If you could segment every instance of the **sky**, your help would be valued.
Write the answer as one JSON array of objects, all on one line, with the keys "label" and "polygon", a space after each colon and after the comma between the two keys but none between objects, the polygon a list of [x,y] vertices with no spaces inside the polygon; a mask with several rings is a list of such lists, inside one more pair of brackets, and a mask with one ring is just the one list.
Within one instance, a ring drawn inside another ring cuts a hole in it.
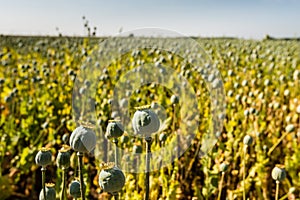
[{"label": "sky", "polygon": [[300,0],[4,0],[0,0],[0,34],[29,35],[58,35],[57,26],[62,34],[71,36],[78,35],[82,36],[87,34],[84,28],[83,23],[82,16],[85,16],[91,27],[97,26],[97,36],[117,35],[121,28],[123,32],[146,27],[154,27],[171,30],[187,36],[220,37],[222,36],[246,38],[262,38],[267,34],[276,37],[300,37]]}]

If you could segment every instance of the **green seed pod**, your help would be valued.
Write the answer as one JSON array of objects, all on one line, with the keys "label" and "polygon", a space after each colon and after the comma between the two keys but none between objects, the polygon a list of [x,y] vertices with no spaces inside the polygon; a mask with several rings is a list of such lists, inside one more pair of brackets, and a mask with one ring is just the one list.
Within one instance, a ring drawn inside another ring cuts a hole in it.
[{"label": "green seed pod", "polygon": [[[242,102],[247,103],[248,96],[247,98],[247,96],[243,96],[241,100]],[[249,116],[249,111],[247,109],[248,114]],[[244,113],[245,113],[245,112],[244,111]]]},{"label": "green seed pod", "polygon": [[296,109],[296,111],[299,115],[300,113],[300,105],[298,105]]},{"label": "green seed pod", "polygon": [[12,100],[12,96],[10,95],[5,97],[4,96],[4,100],[7,104],[8,103]]},{"label": "green seed pod", "polygon": [[228,73],[227,73],[229,77],[231,77],[235,75],[236,74],[232,71],[234,70],[229,69],[231,70],[228,70]]},{"label": "green seed pod", "polygon": [[251,90],[248,94],[249,97],[253,98],[254,96],[253,92]]},{"label": "green seed pod", "polygon": [[83,153],[88,152],[90,152],[95,148],[96,144],[96,136],[93,130],[87,127],[82,126],[78,126],[72,133],[70,139],[70,147],[76,151]]},{"label": "green seed pod", "polygon": [[267,145],[263,145],[263,149],[264,153],[267,153],[269,149]]},{"label": "green seed pod", "polygon": [[[69,187],[69,191],[70,195],[74,198],[80,198],[81,196],[80,186],[80,182],[77,180],[73,180],[70,185]],[[86,188],[85,184],[84,183],[84,192]]]},{"label": "green seed pod", "polygon": [[290,188],[288,193],[292,194],[293,193],[297,190],[296,189],[295,187],[292,187]]},{"label": "green seed pod", "polygon": [[234,93],[233,92],[232,90],[229,90],[227,94],[228,97],[232,97]]},{"label": "green seed pod", "polygon": [[264,98],[264,93],[262,92],[258,95],[258,99],[263,100]]},{"label": "green seed pod", "polygon": [[124,109],[128,107],[128,100],[125,98],[124,98],[120,100],[120,107]]},{"label": "green seed pod", "polygon": [[213,83],[212,81],[212,88],[215,89],[219,87],[221,83],[221,80],[217,79],[214,79]]},{"label": "green seed pod", "polygon": [[293,74],[293,79],[296,80],[300,79],[300,71],[299,70],[295,70]]},{"label": "green seed pod", "polygon": [[220,171],[222,172],[226,172],[228,169],[228,164],[225,162],[224,162],[220,164]]},{"label": "green seed pod", "polygon": [[238,93],[235,97],[236,102],[237,101],[240,101],[241,97],[240,93],[239,95]]},{"label": "green seed pod", "polygon": [[265,87],[266,86],[269,86],[270,84],[270,80],[268,79],[267,78],[264,82]]},{"label": "green seed pod", "polygon": [[129,138],[128,135],[122,135],[120,139],[120,142],[124,144],[129,142]]},{"label": "green seed pod", "polygon": [[244,112],[244,116],[249,116],[250,112],[249,114],[249,110],[245,110]]},{"label": "green seed pod", "polygon": [[132,120],[132,124],[135,134],[138,134],[144,137],[148,137],[152,135],[151,134],[156,132],[159,130],[160,122],[156,113],[155,113],[149,109],[145,108],[145,109],[141,107],[135,112]]},{"label": "green seed pod", "polygon": [[178,104],[179,102],[179,97],[175,95],[172,95],[170,101],[171,99],[171,103],[174,104]]},{"label": "green seed pod", "polygon": [[61,149],[60,149],[58,153],[56,162],[58,167],[62,169],[64,168],[66,168],[64,169],[69,168],[70,164],[70,151],[69,153],[70,148],[69,146],[69,149],[68,149],[64,147]]},{"label": "green seed pod", "polygon": [[124,131],[124,129],[121,123],[115,120],[111,120],[108,124],[107,126],[106,133],[105,135],[107,139],[116,138],[118,138],[123,135]]},{"label": "green seed pod", "polygon": [[285,75],[282,74],[279,78],[279,79],[281,82],[285,82],[286,80],[286,79]]},{"label": "green seed pod", "polygon": [[119,192],[123,187],[125,183],[125,177],[123,172],[117,167],[112,163],[111,163],[106,164],[104,168],[102,165],[102,169],[99,175],[99,184],[103,191],[111,193]]},{"label": "green seed pod", "polygon": [[240,84],[238,83],[234,83],[234,89],[238,89],[240,86]]},{"label": "green seed pod", "polygon": [[251,107],[249,110],[250,114],[252,114],[252,115],[256,113],[256,109]]},{"label": "green seed pod", "polygon": [[252,144],[253,143],[253,139],[252,136],[248,135],[246,135],[243,140],[244,145],[248,145],[248,146]]},{"label": "green seed pod", "polygon": [[285,131],[288,133],[293,132],[295,128],[293,124],[290,124],[286,126]]},{"label": "green seed pod", "polygon": [[161,142],[165,142],[167,138],[167,136],[163,131],[159,136],[160,143]]},{"label": "green seed pod", "polygon": [[52,183],[47,183],[45,184],[46,190],[45,188],[46,192],[46,199],[44,196],[44,189],[41,190],[39,196],[39,200],[43,200],[47,199],[48,200],[56,200],[56,196],[55,185]]},{"label": "green seed pod", "polygon": [[243,88],[244,87],[248,86],[248,81],[247,80],[243,80],[242,83]]},{"label": "green seed pod", "polygon": [[293,118],[291,116],[287,116],[285,119],[285,120],[288,124],[291,120]]},{"label": "green seed pod", "polygon": [[287,97],[290,95],[290,92],[287,88],[284,92],[284,96]]},{"label": "green seed pod", "polygon": [[69,139],[69,135],[70,134],[66,133],[62,136],[62,140],[64,144],[67,144]]},{"label": "green seed pod", "polygon": [[35,159],[36,164],[40,166],[45,167],[51,163],[52,154],[51,153],[50,149],[44,147],[36,154]]},{"label": "green seed pod", "polygon": [[280,103],[276,102],[273,104],[273,108],[275,109],[279,109],[280,107]]},{"label": "green seed pod", "polygon": [[280,94],[278,90],[275,90],[273,94],[275,95],[273,96],[279,96],[279,94]]},{"label": "green seed pod", "polygon": [[286,172],[283,165],[277,165],[273,168],[272,173],[271,175],[273,179],[277,181],[281,181],[285,179],[286,177]]},{"label": "green seed pod", "polygon": [[138,154],[142,153],[142,146],[140,145],[135,144],[133,147],[133,152],[134,154]]}]

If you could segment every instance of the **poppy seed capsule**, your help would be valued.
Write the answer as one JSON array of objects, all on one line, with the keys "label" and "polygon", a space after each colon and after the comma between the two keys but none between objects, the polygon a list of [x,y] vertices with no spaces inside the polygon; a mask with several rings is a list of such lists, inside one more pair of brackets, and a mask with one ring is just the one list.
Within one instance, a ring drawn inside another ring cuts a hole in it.
[{"label": "poppy seed capsule", "polygon": [[172,95],[170,101],[171,99],[171,103],[174,104],[178,104],[179,102],[179,97],[175,95]]},{"label": "poppy seed capsule", "polygon": [[248,145],[248,146],[252,144],[253,143],[253,139],[250,135],[246,135],[243,140],[244,145]]},{"label": "poppy seed capsule", "polygon": [[69,135],[70,134],[66,133],[62,136],[62,140],[64,144],[67,144],[69,139]]},{"label": "poppy seed capsule", "polygon": [[[80,186],[80,182],[77,180],[73,180],[70,185],[69,190],[70,195],[74,198],[80,198],[81,196]],[[83,187],[85,192],[86,187],[85,184]]]},{"label": "poppy seed capsule", "polygon": [[287,97],[290,95],[290,92],[287,88],[284,92],[284,96]]},{"label": "poppy seed capsule", "polygon": [[165,133],[161,133],[159,136],[160,143],[161,142],[165,142],[167,138],[167,135]]},{"label": "poppy seed capsule", "polygon": [[118,167],[114,166],[113,167],[109,166],[107,167],[102,169],[99,175],[99,184],[103,191],[111,193],[119,192],[123,187],[125,183],[125,178],[124,174]]},{"label": "poppy seed capsule", "polygon": [[277,181],[281,181],[285,179],[286,177],[286,172],[283,165],[277,165],[273,168],[272,173],[271,175],[273,179]]},{"label": "poppy seed capsule", "polygon": [[39,200],[46,200],[44,199],[51,200],[56,200],[56,193],[54,185],[55,186],[53,183],[46,183],[45,186],[46,190],[45,188],[46,192],[46,199],[44,196],[44,189],[41,190],[39,196]]},{"label": "poppy seed capsule", "polygon": [[224,162],[220,164],[220,171],[222,172],[226,172],[228,169],[228,164]]},{"label": "poppy seed capsule", "polygon": [[245,110],[244,112],[244,116],[249,116],[249,114],[250,114],[248,110]]},{"label": "poppy seed capsule", "polygon": [[122,135],[120,139],[121,143],[123,143],[124,144],[129,142],[129,137],[126,135]]},{"label": "poppy seed capsule", "polygon": [[293,132],[295,128],[293,124],[290,124],[286,126],[285,131],[288,133]]},{"label": "poppy seed capsule", "polygon": [[8,97],[7,95],[4,99],[5,102],[7,103],[11,101],[12,100],[12,96],[10,94]]},{"label": "poppy seed capsule", "polygon": [[120,107],[124,109],[128,107],[128,100],[125,98],[124,98],[120,100]]},{"label": "poppy seed capsule", "polygon": [[35,159],[35,161],[37,165],[44,167],[50,164],[51,162],[52,155],[50,149],[44,147],[36,154]]},{"label": "poppy seed capsule", "polygon": [[96,136],[93,130],[89,128],[81,126],[79,126],[73,131],[70,137],[70,147],[76,151],[83,153],[88,152],[90,152],[95,148],[96,144]]},{"label": "poppy seed capsule", "polygon": [[69,168],[70,164],[70,154],[69,149],[67,149],[63,148],[65,149],[60,149],[58,153],[56,163],[57,161],[57,166],[62,169],[64,168],[66,168],[64,169]]},{"label": "poppy seed capsule", "polygon": [[133,148],[133,153],[137,154],[142,153],[142,146],[140,145],[134,145]]},{"label": "poppy seed capsule", "polygon": [[242,83],[242,85],[243,87],[248,86],[248,81],[247,80],[243,80]]},{"label": "poppy seed capsule", "polygon": [[152,111],[149,109],[139,109],[138,107],[138,109],[134,114],[132,121],[132,125],[134,130],[134,133],[137,134],[144,136],[142,137],[148,137],[152,135],[150,134],[157,132],[159,129],[160,123],[157,114]]},{"label": "poppy seed capsule", "polygon": [[256,109],[251,107],[249,110],[250,114],[255,114],[256,113]]},{"label": "poppy seed capsule", "polygon": [[123,135],[124,131],[124,129],[121,123],[117,121],[113,120],[109,122],[107,126],[106,133],[105,135],[107,139],[116,138],[118,138]]},{"label": "poppy seed capsule", "polygon": [[300,105],[298,105],[296,109],[296,111],[299,115],[300,113]]}]

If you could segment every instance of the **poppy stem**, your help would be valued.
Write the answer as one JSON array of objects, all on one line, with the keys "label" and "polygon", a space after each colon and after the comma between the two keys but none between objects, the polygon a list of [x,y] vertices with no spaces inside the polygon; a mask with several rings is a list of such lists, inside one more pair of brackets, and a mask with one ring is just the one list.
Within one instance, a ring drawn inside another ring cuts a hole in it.
[{"label": "poppy stem", "polygon": [[46,194],[45,179],[46,173],[45,175],[46,169],[46,168],[42,166],[41,170],[42,172],[42,181],[43,195],[45,200],[47,199]]},{"label": "poppy stem", "polygon": [[145,138],[146,142],[146,170],[145,187],[145,195],[144,200],[149,200],[150,184],[149,184],[150,168],[151,152],[151,147],[152,139],[151,137],[147,137]]},{"label": "poppy stem", "polygon": [[66,173],[67,169],[65,168],[63,168],[62,171],[62,188],[61,195],[60,199],[63,200],[66,198]]},{"label": "poppy stem", "polygon": [[84,200],[85,200],[84,189],[84,185],[83,174],[82,169],[83,171],[83,153],[79,152],[77,152],[78,160],[79,169],[78,171],[79,173],[80,183],[81,199]]},{"label": "poppy stem", "polygon": [[225,172],[222,172],[220,183],[219,188],[218,200],[220,200],[221,199],[222,189],[224,178]]},{"label": "poppy stem", "polygon": [[248,145],[245,145],[243,151],[243,200],[246,200],[246,183],[245,181],[246,177],[245,179],[246,175],[246,157],[247,149]]},{"label": "poppy stem", "polygon": [[115,139],[114,137],[113,142],[115,145],[115,166],[118,166],[119,163],[118,162],[119,154],[118,149],[118,145],[117,147],[118,143],[118,139],[116,137]]},{"label": "poppy stem", "polygon": [[114,200],[119,200],[119,194],[120,193],[116,192],[114,194],[113,192]]},{"label": "poppy stem", "polygon": [[277,181],[276,182],[276,187],[275,200],[278,200],[279,190],[279,183],[281,182]]}]

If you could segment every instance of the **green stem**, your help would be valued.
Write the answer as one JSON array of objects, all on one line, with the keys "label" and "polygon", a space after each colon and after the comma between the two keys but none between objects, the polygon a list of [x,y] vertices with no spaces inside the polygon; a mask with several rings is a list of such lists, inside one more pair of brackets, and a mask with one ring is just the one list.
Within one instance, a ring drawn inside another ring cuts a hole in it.
[{"label": "green stem", "polygon": [[[173,125],[173,131],[176,132],[177,115],[176,106],[176,104],[173,104],[173,122],[172,127]],[[176,155],[179,160],[180,155],[178,154],[180,154],[179,147],[180,149],[179,145],[179,141],[180,143],[179,138],[179,134],[176,134],[177,151],[176,153],[177,153]]]},{"label": "green stem", "polygon": [[150,168],[151,151],[151,145],[152,139],[151,137],[147,137],[145,138],[146,142],[146,170],[145,187],[145,196],[144,200],[149,200],[150,184],[149,184]]},{"label": "green stem", "polygon": [[43,195],[45,200],[47,199],[46,194],[45,179],[46,173],[45,175],[46,169],[43,165],[41,169],[42,173],[42,181]]},{"label": "green stem", "polygon": [[65,168],[63,168],[62,171],[62,188],[61,195],[60,199],[62,200],[66,199],[66,173],[67,169]]},{"label": "green stem", "polygon": [[290,132],[287,132],[283,134],[280,138],[270,149],[268,153],[268,156],[272,155],[271,154],[275,149],[281,142],[289,133]]},{"label": "green stem", "polygon": [[78,172],[79,172],[80,183],[81,199],[84,200],[85,200],[84,189],[84,185],[83,174],[82,169],[83,171],[83,153],[79,152],[77,153],[78,157],[79,168]]},{"label": "green stem", "polygon": [[276,189],[275,200],[278,200],[279,190],[279,183],[281,182],[277,181],[276,182]]},{"label": "green stem", "polygon": [[117,144],[118,146],[118,140],[119,139],[115,138],[114,137],[113,142],[115,145],[115,166],[118,166],[119,165],[118,161],[119,155],[118,148]]},{"label": "green stem", "polygon": [[220,200],[221,199],[222,189],[224,178],[225,172],[222,172],[221,179],[220,183],[219,188],[218,200]]},{"label": "green stem", "polygon": [[119,200],[119,194],[120,193],[116,192],[114,194],[113,192],[114,200]]},{"label": "green stem", "polygon": [[290,193],[288,193],[286,194],[279,199],[279,200],[283,200],[288,199],[288,197]]},{"label": "green stem", "polygon": [[248,145],[246,145],[244,146],[243,157],[243,200],[246,200],[246,185],[245,181],[246,171],[246,153]]},{"label": "green stem", "polygon": [[[174,134],[175,132],[176,139],[176,143],[177,147],[176,152],[177,150],[176,155],[176,156],[178,160],[178,162],[175,162],[175,166],[174,164],[175,168],[178,164],[179,162],[180,152],[179,150],[180,146],[179,148],[180,143],[179,136],[178,132],[176,132],[177,114],[176,108],[176,104],[173,104],[173,125],[172,123]],[[181,173],[180,170],[178,170],[176,178],[176,180],[180,180],[179,179]]]}]

